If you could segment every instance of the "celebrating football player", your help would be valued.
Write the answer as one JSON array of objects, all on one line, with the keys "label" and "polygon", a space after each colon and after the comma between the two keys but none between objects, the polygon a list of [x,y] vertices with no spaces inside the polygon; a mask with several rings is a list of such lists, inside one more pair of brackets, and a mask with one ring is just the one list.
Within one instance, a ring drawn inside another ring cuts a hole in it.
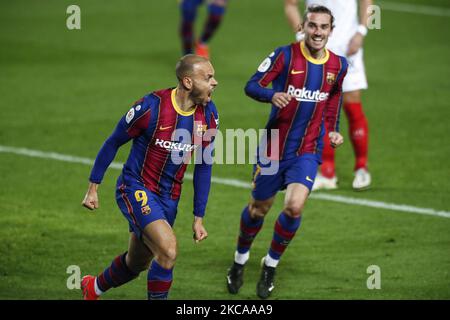
[{"label": "celebrating football player", "polygon": [[[250,247],[262,226],[266,215],[274,202],[275,196],[279,190],[286,189],[284,207],[275,224],[273,236],[267,255],[262,259],[262,271],[257,287],[257,295],[261,298],[268,298],[274,288],[275,271],[282,255],[300,226],[303,209],[313,184],[321,158],[324,134],[327,128],[331,147],[339,147],[343,142],[343,138],[339,132],[339,114],[341,105],[342,83],[347,71],[347,60],[324,48],[333,29],[334,18],[329,9],[322,6],[308,7],[305,14],[303,26],[305,37],[304,41],[278,48],[263,61],[257,71],[247,83],[245,90],[248,95],[258,101],[272,103],[272,108],[266,128],[269,132],[278,129],[278,148],[274,148],[271,138],[265,142],[267,159],[258,158],[258,162],[254,167],[252,198],[242,211],[239,235],[233,263],[227,274],[227,284],[229,292],[235,294],[243,284],[244,267],[249,258]],[[279,161],[278,172],[270,175],[264,174],[264,168],[271,161]],[[272,89],[266,88],[272,82]]]},{"label": "celebrating football player", "polygon": [[[172,280],[172,274],[177,254],[176,238],[172,228],[175,221],[183,177],[192,152],[196,148],[198,154],[202,154],[201,150],[205,148],[205,155],[213,147],[206,148],[212,141],[218,122],[218,114],[215,106],[211,99],[212,92],[218,84],[214,76],[213,66],[206,58],[194,55],[186,55],[180,59],[176,66],[177,87],[152,92],[135,103],[128,112],[119,122],[111,136],[106,140],[98,154],[90,176],[90,183],[82,205],[91,210],[97,209],[99,205],[97,190],[109,165],[113,160],[120,146],[133,139],[133,142],[129,156],[117,181],[116,200],[119,207],[129,224],[130,236],[128,250],[117,256],[105,270],[96,277],[88,275],[82,278],[82,288],[84,299],[94,300],[110,288],[120,286],[137,277],[141,271],[148,270],[148,299],[167,299]],[[206,239],[208,235],[203,222],[211,181],[211,159],[203,158],[196,162],[194,173],[194,219],[192,227],[196,242]]]}]

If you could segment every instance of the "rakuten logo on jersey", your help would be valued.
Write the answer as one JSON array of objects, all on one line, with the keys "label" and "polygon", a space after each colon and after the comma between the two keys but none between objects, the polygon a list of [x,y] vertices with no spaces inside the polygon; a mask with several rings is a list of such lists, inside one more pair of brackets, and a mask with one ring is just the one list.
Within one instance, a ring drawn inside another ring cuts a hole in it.
[{"label": "rakuten logo on jersey", "polygon": [[198,147],[198,145],[194,145],[181,143],[178,142],[168,141],[160,139],[156,139],[155,144],[157,146],[159,146],[167,150],[172,151],[177,151],[190,152],[194,150]]},{"label": "rakuten logo on jersey", "polygon": [[297,101],[310,102],[320,102],[328,99],[329,94],[324,92],[320,92],[320,90],[313,91],[305,88],[300,89],[295,87],[289,84],[288,88],[287,93],[294,97]]}]

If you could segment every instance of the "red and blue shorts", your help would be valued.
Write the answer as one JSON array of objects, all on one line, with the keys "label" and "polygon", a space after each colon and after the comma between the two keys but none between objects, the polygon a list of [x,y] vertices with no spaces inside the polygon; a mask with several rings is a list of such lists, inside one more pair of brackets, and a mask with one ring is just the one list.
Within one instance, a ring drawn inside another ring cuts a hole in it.
[{"label": "red and blue shorts", "polygon": [[134,232],[140,239],[144,228],[152,222],[161,219],[166,220],[170,226],[173,226],[176,217],[178,204],[179,199],[171,199],[170,196],[161,196],[149,190],[140,184],[130,185],[123,184],[120,178],[119,179],[116,191],[116,200],[118,205],[124,216],[129,221],[130,231]]}]

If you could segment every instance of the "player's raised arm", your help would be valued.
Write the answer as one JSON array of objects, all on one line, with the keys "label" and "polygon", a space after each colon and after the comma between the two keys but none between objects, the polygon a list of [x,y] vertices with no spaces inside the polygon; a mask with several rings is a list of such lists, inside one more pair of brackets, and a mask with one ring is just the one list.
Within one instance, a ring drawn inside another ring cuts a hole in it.
[{"label": "player's raised arm", "polygon": [[302,31],[302,20],[301,13],[298,7],[298,0],[285,0],[284,3],[284,7],[285,15],[289,24],[291,28],[295,34],[296,39],[298,42],[304,39],[304,34]]},{"label": "player's raised arm", "polygon": [[150,116],[150,109],[143,103],[137,103],[121,118],[114,131],[104,143],[96,157],[93,168],[90,175],[88,189],[82,203],[83,206],[91,210],[97,209],[99,207],[97,191],[98,187],[102,180],[107,169],[115,157],[119,148],[133,138],[140,135],[145,130],[148,125]]},{"label": "player's raised arm", "polygon": [[286,17],[291,28],[295,33],[301,29],[302,20],[298,8],[298,0],[284,0],[284,9]]},{"label": "player's raised arm", "polygon": [[258,101],[263,102],[273,102],[272,100],[276,92],[274,89],[265,88],[280,75],[283,70],[284,65],[285,61],[284,53],[282,48],[278,48],[267,57],[263,61],[259,66],[256,73],[253,75],[247,83],[245,89],[245,93],[250,97]]},{"label": "player's raised arm", "polygon": [[356,32],[351,39],[348,45],[347,56],[350,56],[356,53],[363,46],[364,38],[367,35],[368,31],[367,27],[367,23],[369,16],[368,8],[373,4],[372,0],[359,0],[359,24]]},{"label": "player's raised arm", "polygon": [[359,24],[367,28],[367,22],[369,18],[369,7],[373,5],[373,1],[371,0],[360,0],[359,3]]}]

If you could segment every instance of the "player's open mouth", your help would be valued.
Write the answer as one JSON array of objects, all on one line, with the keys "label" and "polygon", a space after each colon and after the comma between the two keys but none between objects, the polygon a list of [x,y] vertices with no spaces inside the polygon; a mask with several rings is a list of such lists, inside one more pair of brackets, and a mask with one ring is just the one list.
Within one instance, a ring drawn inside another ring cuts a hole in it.
[{"label": "player's open mouth", "polygon": [[214,90],[214,88],[212,89],[208,92],[208,96],[207,94],[209,101],[211,98],[212,94]]},{"label": "player's open mouth", "polygon": [[312,39],[314,43],[319,44],[321,44],[323,40],[323,38],[321,37],[313,37]]},{"label": "player's open mouth", "polygon": [[211,91],[209,92],[208,92],[207,96],[206,101],[209,102],[213,99],[211,99],[212,93],[212,91]]}]

